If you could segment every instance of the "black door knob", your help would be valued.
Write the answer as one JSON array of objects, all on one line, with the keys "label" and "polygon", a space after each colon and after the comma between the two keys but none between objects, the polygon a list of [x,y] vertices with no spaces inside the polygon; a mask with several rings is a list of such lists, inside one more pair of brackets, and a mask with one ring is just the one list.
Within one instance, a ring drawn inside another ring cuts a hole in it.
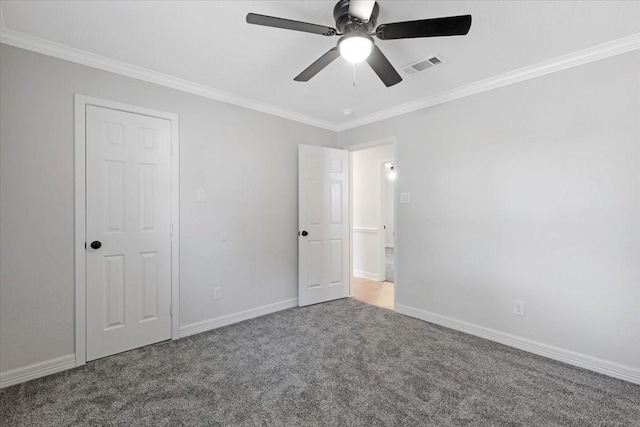
[{"label": "black door knob", "polygon": [[308,232],[306,231],[302,231],[301,234],[303,236],[307,236],[308,234]]},{"label": "black door knob", "polygon": [[96,240],[97,241],[93,241],[90,245],[92,249],[99,249],[101,246],[102,245],[101,242]]}]

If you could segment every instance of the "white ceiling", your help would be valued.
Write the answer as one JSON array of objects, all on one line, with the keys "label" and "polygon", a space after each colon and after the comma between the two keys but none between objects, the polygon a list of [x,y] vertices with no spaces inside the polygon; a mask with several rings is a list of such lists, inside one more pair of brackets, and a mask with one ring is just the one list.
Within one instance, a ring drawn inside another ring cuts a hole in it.
[{"label": "white ceiling", "polygon": [[[306,84],[292,79],[336,43],[338,38],[252,25],[245,23],[246,13],[251,12],[331,26],[335,26],[332,13],[335,2],[311,1],[2,1],[3,25],[8,29],[224,91],[335,124],[365,116],[481,80],[640,32],[640,1],[379,1],[380,13],[377,24],[471,13],[474,19],[468,36],[382,41],[376,39],[377,44],[401,74],[404,81],[387,89],[366,64],[357,66],[357,87],[352,85],[353,67],[340,57]],[[405,74],[402,70],[408,64],[437,52],[448,61],[446,65],[414,75]],[[354,117],[343,117],[342,109],[353,109]]]}]

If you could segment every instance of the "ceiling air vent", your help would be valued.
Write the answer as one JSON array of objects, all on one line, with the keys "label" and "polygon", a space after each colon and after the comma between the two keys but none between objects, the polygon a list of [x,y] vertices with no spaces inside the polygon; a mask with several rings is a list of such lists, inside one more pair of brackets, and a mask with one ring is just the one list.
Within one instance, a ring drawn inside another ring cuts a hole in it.
[{"label": "ceiling air vent", "polygon": [[415,62],[405,67],[404,71],[409,74],[414,74],[434,67],[442,65],[446,62],[441,56],[436,54],[437,55],[431,55],[428,57]]}]

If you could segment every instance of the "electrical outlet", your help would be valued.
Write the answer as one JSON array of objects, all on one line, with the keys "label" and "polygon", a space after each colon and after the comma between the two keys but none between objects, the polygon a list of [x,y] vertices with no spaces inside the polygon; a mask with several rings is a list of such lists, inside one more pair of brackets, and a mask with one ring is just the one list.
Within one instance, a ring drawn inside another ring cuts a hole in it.
[{"label": "electrical outlet", "polygon": [[519,300],[513,300],[513,314],[515,315],[524,316],[524,302]]},{"label": "electrical outlet", "polygon": [[213,300],[218,300],[222,299],[222,296],[221,287],[214,287],[213,290]]},{"label": "electrical outlet", "polygon": [[197,202],[205,202],[206,200],[206,194],[204,189],[197,189],[196,195],[197,197]]},{"label": "electrical outlet", "polygon": [[408,192],[401,192],[400,195],[400,203],[411,203],[411,194]]}]

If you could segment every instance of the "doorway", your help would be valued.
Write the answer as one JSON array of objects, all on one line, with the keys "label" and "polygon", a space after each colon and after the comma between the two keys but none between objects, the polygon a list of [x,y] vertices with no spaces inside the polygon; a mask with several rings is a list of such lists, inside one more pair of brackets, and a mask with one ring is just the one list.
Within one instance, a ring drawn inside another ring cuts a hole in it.
[{"label": "doorway", "polygon": [[394,309],[396,289],[395,280],[395,158],[395,141],[389,140],[354,148],[351,153],[352,177],[351,181],[352,231],[352,257],[351,296],[360,301],[388,309]]}]

